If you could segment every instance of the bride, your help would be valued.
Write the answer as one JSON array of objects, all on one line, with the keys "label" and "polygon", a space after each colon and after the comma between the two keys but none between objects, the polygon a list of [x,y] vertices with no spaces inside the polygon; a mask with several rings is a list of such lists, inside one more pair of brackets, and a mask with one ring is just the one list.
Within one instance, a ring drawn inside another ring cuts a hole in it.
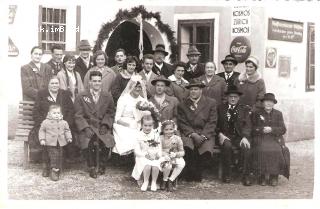
[{"label": "bride", "polygon": [[136,137],[139,132],[141,126],[140,121],[145,112],[137,109],[137,102],[147,102],[146,86],[140,75],[135,74],[131,78],[128,83],[125,89],[122,93],[118,101],[117,106],[115,117],[115,121],[113,125],[113,131],[114,137],[116,144],[112,151],[121,155],[126,155],[132,152],[135,147],[136,143]]}]

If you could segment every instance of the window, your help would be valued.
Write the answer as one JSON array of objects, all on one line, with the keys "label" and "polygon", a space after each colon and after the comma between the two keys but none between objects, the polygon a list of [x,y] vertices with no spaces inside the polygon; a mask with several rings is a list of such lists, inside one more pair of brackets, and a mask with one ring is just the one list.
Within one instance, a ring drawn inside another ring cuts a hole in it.
[{"label": "window", "polygon": [[306,76],[306,91],[314,91],[315,85],[315,27],[314,23],[308,23],[308,28],[307,47],[307,57]]},{"label": "window", "polygon": [[213,37],[214,19],[202,19],[200,20],[178,20],[178,37],[179,55],[179,59],[186,62],[188,60],[186,55],[188,51],[189,46],[195,45],[201,53],[200,62],[204,63],[208,61],[212,61],[213,57]]},{"label": "window", "polygon": [[66,40],[66,9],[49,8],[43,7],[40,6],[39,23],[39,33],[40,43],[44,51],[45,50],[50,50],[51,46],[54,44],[60,44],[65,50]]}]

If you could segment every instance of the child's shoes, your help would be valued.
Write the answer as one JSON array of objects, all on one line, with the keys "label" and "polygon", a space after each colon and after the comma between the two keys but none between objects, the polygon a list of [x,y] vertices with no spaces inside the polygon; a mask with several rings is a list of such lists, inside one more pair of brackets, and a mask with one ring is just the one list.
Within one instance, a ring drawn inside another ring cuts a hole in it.
[{"label": "child's shoes", "polygon": [[144,181],[141,187],[141,191],[147,191],[148,186],[149,182],[147,180],[145,183]]}]

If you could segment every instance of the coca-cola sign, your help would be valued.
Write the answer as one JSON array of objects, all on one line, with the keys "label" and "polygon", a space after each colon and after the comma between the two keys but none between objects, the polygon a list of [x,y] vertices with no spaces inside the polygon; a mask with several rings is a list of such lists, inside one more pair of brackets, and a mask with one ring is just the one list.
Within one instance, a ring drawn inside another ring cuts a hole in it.
[{"label": "coca-cola sign", "polygon": [[244,62],[250,55],[251,53],[251,46],[250,42],[246,37],[240,36],[238,37],[237,37],[231,42],[230,49],[230,54],[240,63]]}]

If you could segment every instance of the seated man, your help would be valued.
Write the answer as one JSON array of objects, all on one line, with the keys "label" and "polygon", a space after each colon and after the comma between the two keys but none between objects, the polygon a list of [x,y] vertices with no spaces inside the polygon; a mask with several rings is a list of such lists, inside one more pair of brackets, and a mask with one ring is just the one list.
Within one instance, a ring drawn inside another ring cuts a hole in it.
[{"label": "seated man", "polygon": [[185,179],[188,181],[202,181],[202,172],[207,160],[208,162],[212,155],[213,151],[217,118],[216,102],[215,100],[202,95],[202,89],[206,86],[198,79],[192,79],[186,88],[190,90],[190,96],[178,105],[178,124],[181,134],[185,151],[185,160],[186,164],[185,171]]},{"label": "seated man", "polygon": [[227,97],[227,104],[221,104],[218,108],[218,120],[217,131],[220,145],[222,150],[223,166],[223,182],[230,183],[231,179],[231,170],[233,150],[232,147],[241,148],[241,154],[240,165],[243,170],[243,184],[250,187],[251,183],[249,177],[250,170],[249,169],[250,145],[249,141],[251,132],[250,109],[249,107],[238,103],[242,93],[238,90],[236,86],[229,86],[226,93]]},{"label": "seated man", "polygon": [[115,145],[114,139],[111,133],[115,111],[113,99],[110,93],[102,91],[101,87],[102,83],[102,74],[97,71],[91,71],[89,77],[89,89],[79,94],[75,101],[75,122],[79,132],[79,140],[81,148],[82,148],[87,159],[87,163],[90,170],[90,177],[97,178],[97,170],[100,174],[104,174],[106,165],[106,161],[111,148]]}]

